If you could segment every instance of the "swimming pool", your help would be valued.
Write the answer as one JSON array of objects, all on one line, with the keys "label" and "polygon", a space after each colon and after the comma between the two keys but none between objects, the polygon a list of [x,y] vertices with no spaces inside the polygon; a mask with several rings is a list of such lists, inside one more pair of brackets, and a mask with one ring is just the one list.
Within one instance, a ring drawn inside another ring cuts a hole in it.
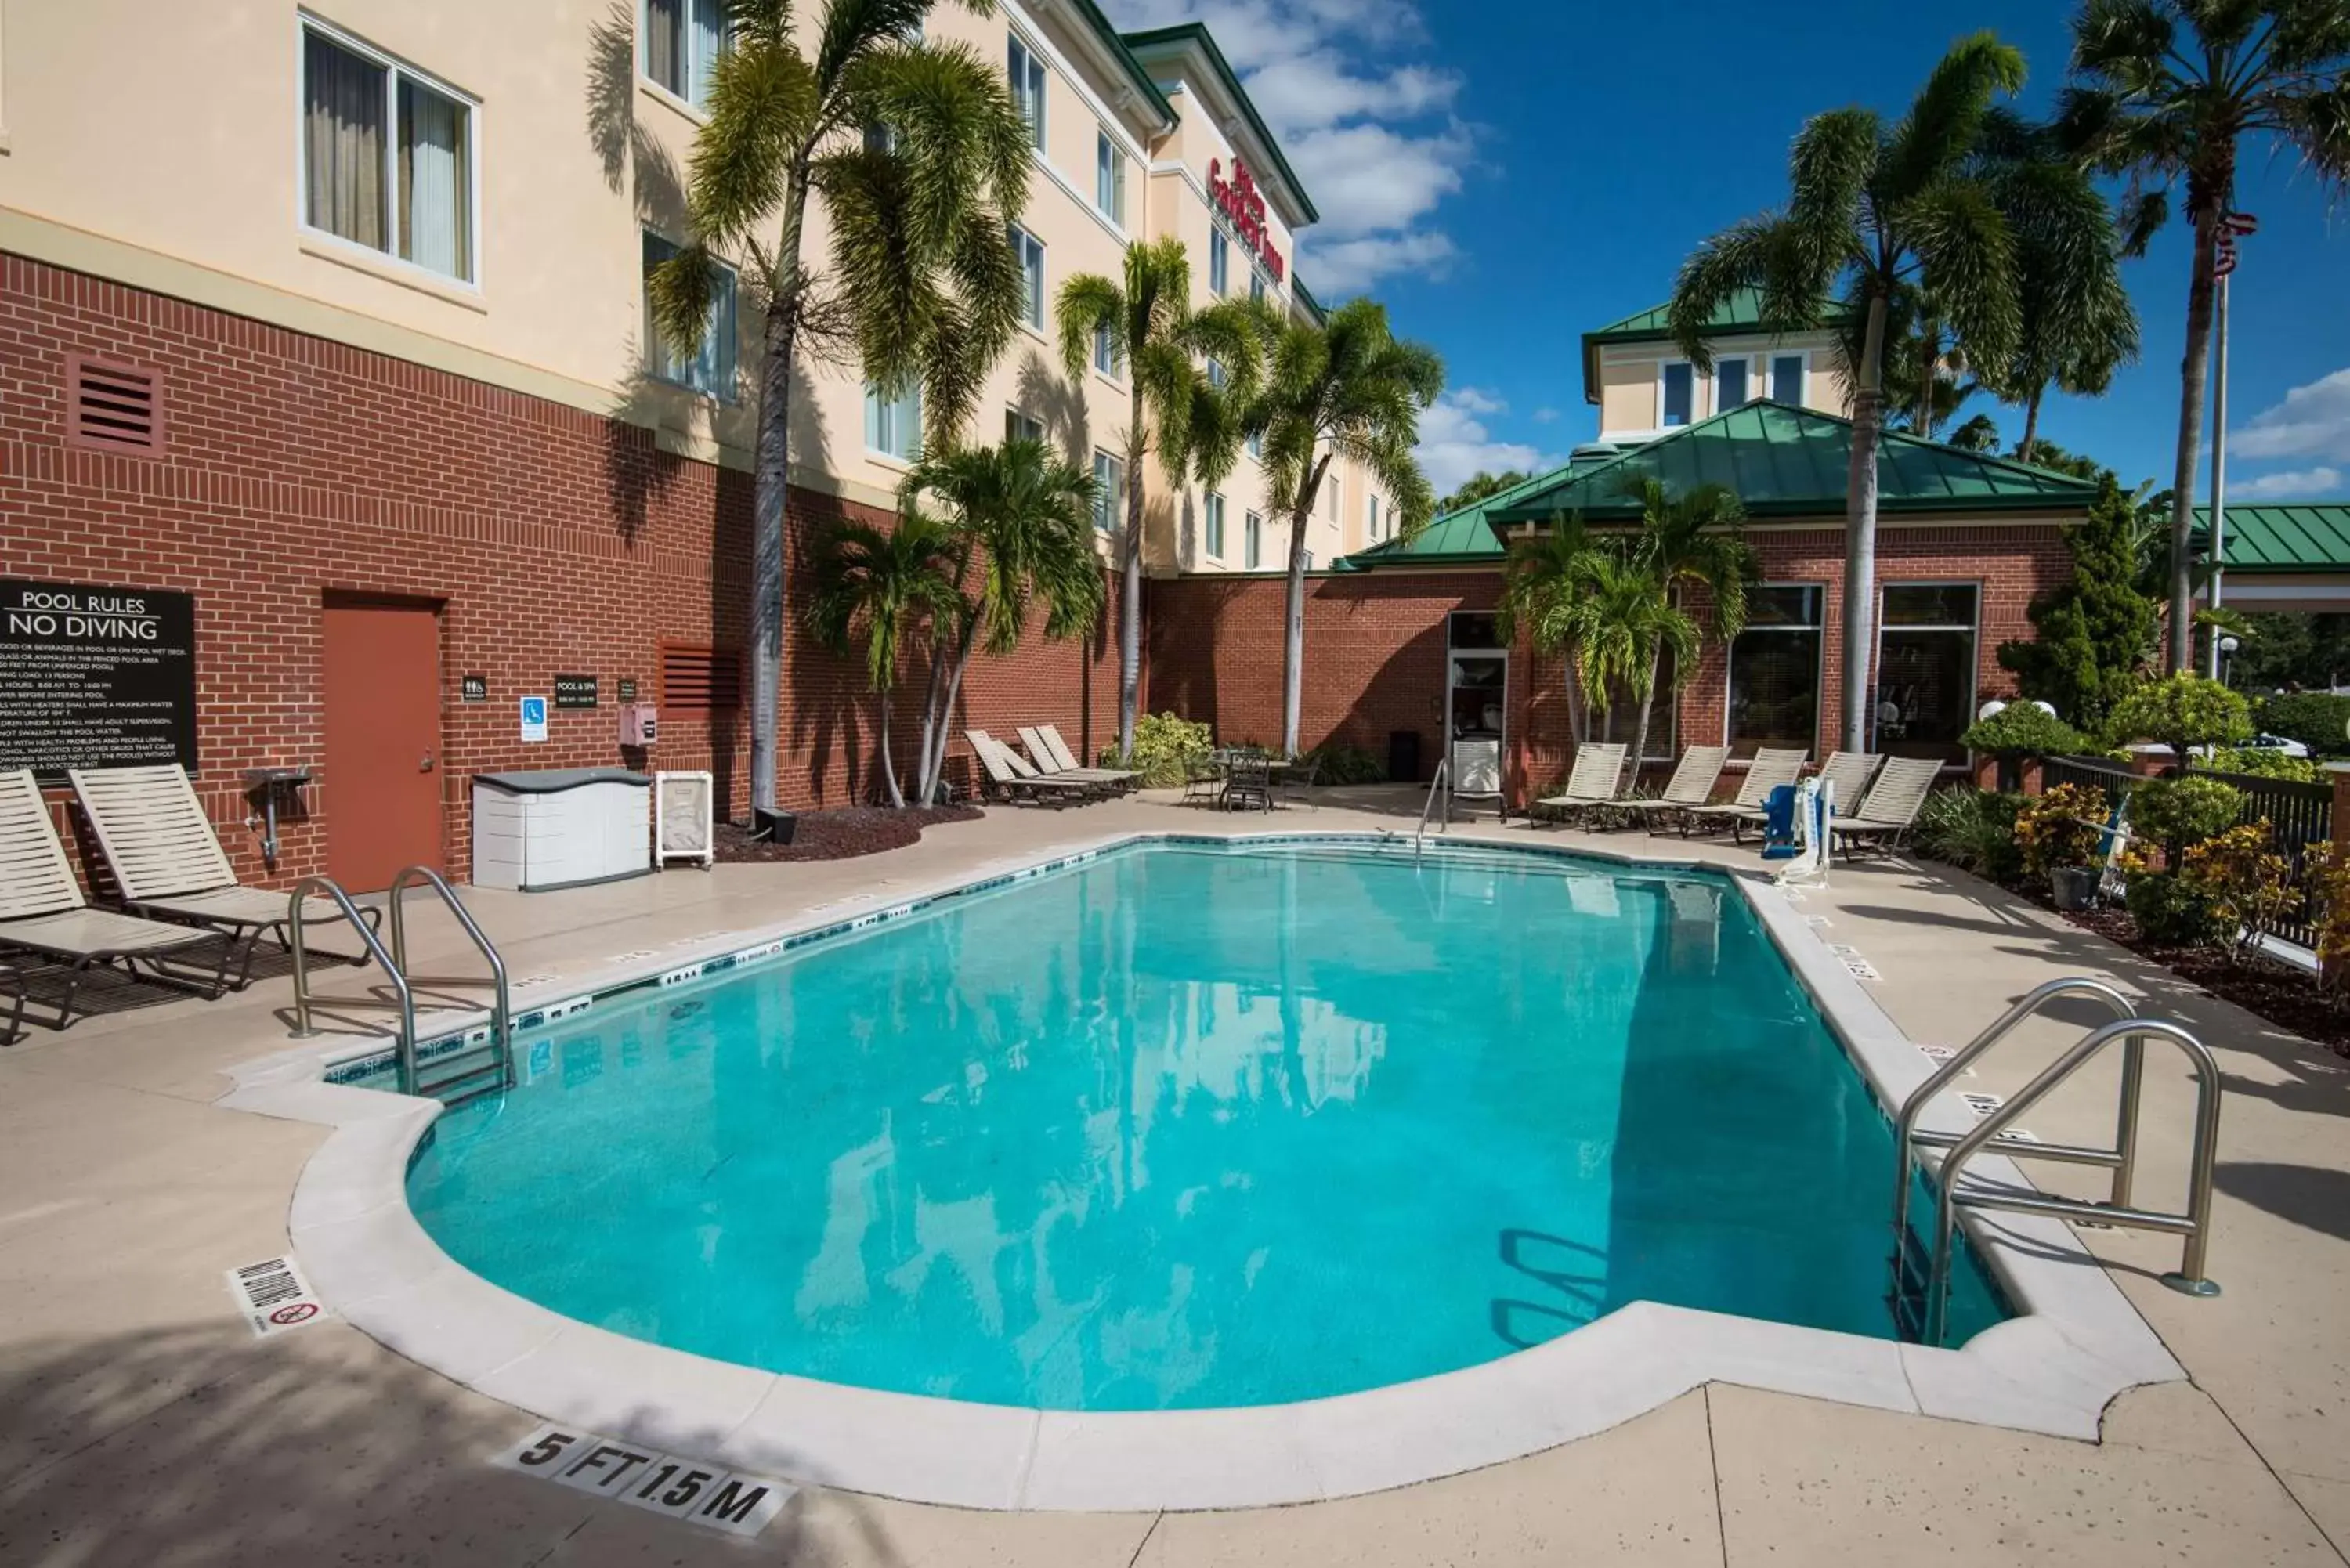
[{"label": "swimming pool", "polygon": [[[1264,1405],[1368,1389],[1492,1361],[1644,1299],[1881,1338],[1890,1136],[1877,1106],[1736,892],[1720,877],[1502,852],[1434,853],[1348,843],[1138,846],[811,947],[765,966],[599,1009],[525,1044],[520,1088],[445,1116],[408,1174],[413,1213],[458,1263],[571,1318],[708,1357],[856,1386],[1049,1409],[1128,1411]],[[1956,1310],[1963,1334],[2002,1315],[1980,1272],[1967,1272]]]}]

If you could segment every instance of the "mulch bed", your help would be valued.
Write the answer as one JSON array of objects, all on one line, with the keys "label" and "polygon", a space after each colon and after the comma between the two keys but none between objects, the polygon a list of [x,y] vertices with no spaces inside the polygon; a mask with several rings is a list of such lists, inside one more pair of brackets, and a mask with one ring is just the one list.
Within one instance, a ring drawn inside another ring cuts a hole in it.
[{"label": "mulch bed", "polygon": [[2350,1012],[2317,992],[2313,975],[2256,954],[2246,955],[2231,965],[2221,953],[2207,949],[2162,947],[2144,941],[2127,913],[2115,909],[2087,911],[2056,911],[2072,924],[2104,937],[2167,969],[2180,979],[2299,1036],[2323,1044],[2339,1055],[2350,1056]]},{"label": "mulch bed", "polygon": [[961,805],[899,810],[874,807],[855,807],[799,814],[794,841],[787,845],[751,840],[743,827],[731,824],[719,824],[715,837],[716,858],[723,863],[818,861],[846,859],[908,846],[918,842],[924,828],[932,824],[977,820],[983,815],[977,807]]}]

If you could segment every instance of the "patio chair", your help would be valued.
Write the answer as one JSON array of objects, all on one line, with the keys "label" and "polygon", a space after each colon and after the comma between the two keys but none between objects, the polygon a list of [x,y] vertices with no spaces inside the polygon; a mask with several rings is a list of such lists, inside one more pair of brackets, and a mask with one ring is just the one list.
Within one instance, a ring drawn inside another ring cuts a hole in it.
[{"label": "patio chair", "polygon": [[1274,808],[1274,759],[1263,754],[1235,755],[1227,765],[1225,783],[1219,803],[1227,810],[1254,808],[1269,812]]},{"label": "patio chair", "polygon": [[1223,763],[1211,756],[1185,762],[1182,804],[1202,803],[1219,804],[1226,781],[1226,772]]},{"label": "patio chair", "polygon": [[[123,908],[132,913],[218,930],[238,944],[236,990],[248,983],[254,950],[263,936],[273,936],[280,948],[289,950],[290,903],[285,893],[241,885],[182,766],[174,764],[68,771],[70,783],[112,874]],[[315,896],[306,906],[306,917],[331,922],[340,917],[331,900]],[[380,927],[381,911],[369,908],[361,916]],[[363,949],[351,961],[363,965],[368,961]]]},{"label": "patio chair", "polygon": [[1762,748],[1752,758],[1737,794],[1731,802],[1685,807],[1679,816],[1684,838],[1700,826],[1716,833],[1726,827],[1738,827],[1749,820],[1760,822],[1762,807],[1773,789],[1797,782],[1809,753],[1801,748]]},{"label": "patio chair", "polygon": [[1936,758],[1895,757],[1887,761],[1873,786],[1852,815],[1831,818],[1831,843],[1851,859],[1863,846],[1877,853],[1890,853],[1904,845],[1929,793],[1940,774],[1942,763]]},{"label": "patio chair", "polygon": [[[30,770],[0,773],[0,948],[65,967],[67,988],[57,1005],[57,1028],[70,1025],[76,994],[90,969],[116,965],[135,977],[144,964],[148,978],[213,998],[224,992],[235,944],[217,929],[199,929],[88,906]],[[182,957],[209,945],[220,953],[207,978],[201,961],[179,968]]]},{"label": "patio chair", "polygon": [[984,731],[967,730],[964,736],[981,763],[989,793],[1007,804],[1048,804],[1059,805],[1097,798],[1097,791],[1095,785],[1078,781],[1045,778],[1017,755],[996,742]]},{"label": "patio chair", "polygon": [[[1064,772],[1087,773],[1103,775],[1129,788],[1135,787],[1142,774],[1138,770],[1108,768],[1083,763],[1061,735],[1055,725],[1048,723],[1035,727],[1035,733],[1044,743]],[[1030,732],[1023,730],[1024,738]]]},{"label": "patio chair", "polygon": [[1585,743],[1576,749],[1568,781],[1561,794],[1536,801],[1535,807],[1565,813],[1616,802],[1627,748],[1621,743]]},{"label": "patio chair", "polygon": [[11,998],[11,1006],[5,1025],[0,1027],[0,1046],[14,1044],[23,1035],[23,1020],[26,993],[21,971],[6,964],[0,964],[0,993]]},{"label": "patio chair", "polygon": [[1687,747],[1660,796],[1628,800],[1618,803],[1622,807],[1648,820],[1653,832],[1658,820],[1670,821],[1686,808],[1708,803],[1726,763],[1730,749],[1725,745]]},{"label": "patio chair", "polygon": [[1087,768],[1066,760],[1044,737],[1037,727],[1024,726],[1016,729],[1030,762],[1041,776],[1090,784],[1104,793],[1118,793],[1132,787],[1135,773],[1126,770]]},{"label": "patio chair", "polygon": [[[1833,787],[1835,808],[1841,815],[1862,796],[1872,775],[1884,759],[1879,754],[1840,751],[1832,753],[1816,775],[1824,787]],[[1732,814],[1730,818],[1734,839],[1742,843],[1744,832],[1750,828],[1761,829],[1767,818],[1767,807],[1762,805]],[[1799,783],[1800,777],[1787,783]]]}]

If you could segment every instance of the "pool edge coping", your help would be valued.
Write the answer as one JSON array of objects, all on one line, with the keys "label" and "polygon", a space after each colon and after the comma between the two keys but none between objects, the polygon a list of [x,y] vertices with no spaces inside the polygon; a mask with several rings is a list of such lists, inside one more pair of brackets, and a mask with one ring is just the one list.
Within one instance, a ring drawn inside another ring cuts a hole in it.
[{"label": "pool edge coping", "polygon": [[[320,1123],[335,1129],[302,1170],[287,1216],[292,1245],[328,1308],[400,1355],[535,1416],[748,1471],[911,1501],[999,1511],[1192,1511],[1293,1504],[1362,1495],[1506,1462],[1607,1430],[1712,1381],[2075,1438],[2096,1438],[2106,1406],[2127,1387],[2183,1379],[2185,1373],[2094,1255],[2056,1219],[1966,1216],[1970,1236],[2021,1314],[1951,1351],[1639,1301],[1539,1346],[1456,1371],[1343,1396],[1283,1405],[1159,1412],[1042,1411],[858,1388],[738,1366],[619,1335],[519,1298],[457,1264],[423,1231],[405,1199],[408,1162],[442,1106],[324,1078],[352,1053],[312,1046],[277,1053],[234,1069],[223,1106]],[[1923,1082],[1933,1067],[1800,914],[1800,899],[1757,873],[1621,849],[1465,837],[1452,844],[1666,871],[1699,869],[1736,888],[1884,1110]],[[1004,858],[890,894],[884,908],[842,919],[828,904],[751,932],[712,932],[671,945],[723,949],[652,971],[653,983],[723,972],[735,940],[769,956],[1013,880],[1047,874],[1133,846],[1196,840],[1231,846],[1311,840],[1371,844],[1404,836],[1356,830],[1219,834],[1148,831],[1107,834],[1038,856]],[[1968,1113],[1949,1095],[1925,1113],[1927,1127],[1963,1131]],[[640,966],[582,997],[617,1000],[644,984]],[[2025,1181],[2011,1160],[1984,1157],[1991,1180]]]}]

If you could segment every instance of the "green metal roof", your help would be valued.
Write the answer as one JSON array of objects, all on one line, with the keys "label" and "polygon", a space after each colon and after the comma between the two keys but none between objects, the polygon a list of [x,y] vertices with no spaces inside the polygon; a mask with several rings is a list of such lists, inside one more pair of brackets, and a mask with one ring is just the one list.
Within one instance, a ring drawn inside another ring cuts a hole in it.
[{"label": "green metal roof", "polygon": [[1278,174],[1299,202],[1307,223],[1319,222],[1319,214],[1307,192],[1286,161],[1278,140],[1267,127],[1206,26],[1198,22],[1123,34],[1123,41],[1128,49],[1137,54],[1161,47],[1196,42],[1239,106],[1246,120],[1271,158]]},{"label": "green metal roof", "polygon": [[1155,108],[1167,126],[1173,127],[1178,118],[1170,101],[1094,0],[1075,0],[1078,14],[1120,64],[1147,103]]},{"label": "green metal roof", "polygon": [[[1626,485],[1656,477],[1678,493],[1709,483],[1725,484],[1740,495],[1750,516],[1842,516],[1853,433],[1849,420],[1762,400],[1669,432],[1614,458],[1485,510],[1489,525],[1543,521],[1558,513],[1578,513],[1594,523],[1637,517],[1639,504],[1623,493]],[[2085,510],[2098,492],[2092,482],[1895,432],[1885,432],[1879,458],[1879,510],[1888,514]]]},{"label": "green metal roof", "polygon": [[1610,460],[1606,457],[1581,456],[1455,512],[1439,516],[1411,539],[1391,539],[1335,563],[1341,570],[1365,570],[1438,565],[1495,564],[1506,551],[1486,516],[1492,510],[1543,490]]},{"label": "green metal roof", "polygon": [[[2229,572],[2350,572],[2350,501],[2272,504],[2227,504],[2221,545]],[[2193,511],[2197,534],[2204,541],[2209,539],[2210,507],[2199,506]]]},{"label": "green metal roof", "polygon": [[[1598,348],[1603,344],[1671,340],[1674,336],[1669,326],[1669,303],[1658,305],[1586,333],[1582,337],[1586,398],[1588,402],[1599,402]],[[1765,331],[1760,290],[1745,287],[1735,292],[1706,322],[1704,331],[1709,336]],[[1844,319],[1846,314],[1839,305],[1831,304],[1822,311],[1822,326],[1831,326]]]}]

